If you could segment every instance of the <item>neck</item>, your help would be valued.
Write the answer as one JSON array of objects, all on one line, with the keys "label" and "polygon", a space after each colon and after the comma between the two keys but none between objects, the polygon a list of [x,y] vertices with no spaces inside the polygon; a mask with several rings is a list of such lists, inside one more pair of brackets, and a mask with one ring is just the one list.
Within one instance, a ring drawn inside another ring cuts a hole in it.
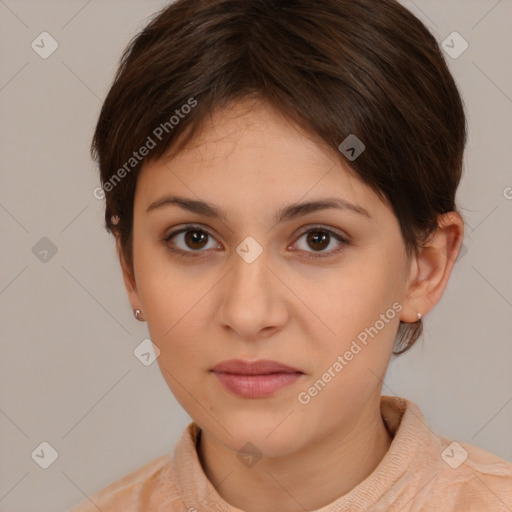
[{"label": "neck", "polygon": [[253,512],[294,512],[317,509],[325,506],[349,492],[372,473],[387,452],[392,441],[380,414],[380,398],[376,407],[375,400],[366,405],[360,416],[352,422],[350,427],[336,430],[329,435],[315,441],[297,451],[280,457],[262,458],[250,469],[241,463],[236,453],[227,448],[206,432],[202,431],[198,449],[198,455],[206,475],[223,499],[236,508]]}]

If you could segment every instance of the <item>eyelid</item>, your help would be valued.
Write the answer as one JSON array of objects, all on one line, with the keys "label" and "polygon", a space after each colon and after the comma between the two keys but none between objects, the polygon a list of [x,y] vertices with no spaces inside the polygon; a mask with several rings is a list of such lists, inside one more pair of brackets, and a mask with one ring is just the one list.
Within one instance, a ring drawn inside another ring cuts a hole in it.
[{"label": "eyelid", "polygon": [[348,234],[341,232],[335,228],[326,225],[318,224],[309,224],[295,236],[299,237],[306,233],[307,233],[316,229],[319,231],[325,231],[333,234],[339,237],[344,240],[348,243],[351,240]]},{"label": "eyelid", "polygon": [[[212,229],[208,227],[205,227],[200,224],[190,223],[192,224],[185,224],[178,228],[173,230],[168,234],[167,233],[161,241],[168,241],[172,238],[184,232],[191,231],[195,230],[204,232],[208,234],[208,236],[216,240],[216,236],[212,235]],[[197,252],[205,252],[203,251],[194,251]]]}]

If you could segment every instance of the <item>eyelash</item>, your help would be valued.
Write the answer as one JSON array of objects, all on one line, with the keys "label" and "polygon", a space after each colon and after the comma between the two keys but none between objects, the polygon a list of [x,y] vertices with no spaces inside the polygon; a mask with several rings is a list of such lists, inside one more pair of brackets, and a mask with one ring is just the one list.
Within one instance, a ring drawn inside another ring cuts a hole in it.
[{"label": "eyelash", "polygon": [[[197,251],[185,251],[172,247],[169,243],[171,239],[180,234],[190,231],[196,231],[204,233],[213,239],[213,236],[205,229],[197,225],[190,224],[185,226],[182,228],[167,235],[162,241],[170,251],[184,257],[202,257],[196,253],[207,252],[203,250]],[[342,251],[346,246],[350,245],[350,242],[336,232],[328,228],[321,226],[314,226],[303,232],[299,236],[299,238],[308,233],[317,231],[318,232],[327,233],[332,236],[341,243],[340,248],[324,253],[308,253],[307,258],[323,258],[335,255]]]}]

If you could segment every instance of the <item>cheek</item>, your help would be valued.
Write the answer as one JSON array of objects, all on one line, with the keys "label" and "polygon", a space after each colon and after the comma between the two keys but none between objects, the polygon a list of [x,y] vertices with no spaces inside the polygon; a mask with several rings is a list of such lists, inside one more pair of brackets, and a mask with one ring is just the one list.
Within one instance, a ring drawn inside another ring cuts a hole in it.
[{"label": "cheek", "polygon": [[352,265],[348,265],[334,277],[317,288],[315,292],[317,313],[329,330],[322,329],[327,333],[317,338],[318,362],[315,369],[320,375],[327,371],[337,360],[338,356],[344,356],[343,369],[344,379],[357,380],[362,372],[370,378],[368,367],[380,374],[388,361],[393,345],[399,323],[399,313],[401,309],[394,271],[384,257],[372,256],[366,258],[362,257]]},{"label": "cheek", "polygon": [[197,286],[198,281],[191,278],[183,267],[172,261],[170,256],[163,249],[153,242],[147,241],[145,245],[141,243],[135,251],[135,270],[139,297],[143,305],[148,325],[155,339],[164,341],[166,337],[172,336],[175,328],[200,299],[202,294],[201,287]]},{"label": "cheek", "polygon": [[208,351],[204,330],[200,330],[197,314],[201,314],[198,306],[193,310],[196,314],[190,313],[184,316],[173,313],[172,308],[168,306],[167,313],[163,311],[159,313],[154,311],[154,323],[148,325],[152,341],[161,350],[157,361],[161,372],[175,398],[189,413],[200,414],[200,410],[195,410],[198,401],[206,406],[210,401],[206,399],[205,390],[207,389],[206,382],[209,376]]},{"label": "cheek", "polygon": [[340,271],[338,275],[329,280],[328,286],[322,285],[317,291],[317,303],[321,304],[320,312],[324,315],[325,321],[336,332],[353,333],[354,329],[363,329],[372,325],[379,317],[380,313],[385,313],[387,309],[391,307],[396,298],[396,282],[392,273],[385,266],[374,260],[366,260],[367,264],[361,259],[359,263],[351,268],[348,267]]},{"label": "cheek", "polygon": [[[305,410],[338,410],[343,403],[343,412],[348,417],[356,414],[360,404],[369,400],[384,378],[391,354],[399,322],[399,313],[401,306],[396,300],[393,283],[389,276],[384,275],[384,269],[375,265],[371,271],[368,266],[348,274],[342,273],[338,282],[332,282],[322,297],[323,305],[320,309],[320,314],[332,332],[315,338],[315,343],[308,350],[314,354],[313,373],[301,389],[303,393],[302,398],[312,400]],[[325,425],[335,426],[338,419],[328,416]]]}]

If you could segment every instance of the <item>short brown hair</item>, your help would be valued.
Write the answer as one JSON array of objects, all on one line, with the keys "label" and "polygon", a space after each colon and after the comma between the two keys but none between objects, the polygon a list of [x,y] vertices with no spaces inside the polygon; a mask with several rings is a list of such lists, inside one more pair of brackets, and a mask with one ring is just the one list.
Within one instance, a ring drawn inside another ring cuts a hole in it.
[{"label": "short brown hair", "polygon": [[[101,110],[91,148],[92,155],[98,163],[106,201],[105,227],[119,238],[123,259],[133,272],[132,237],[134,194],[138,171],[145,162],[161,157],[169,150],[177,151],[188,143],[215,110],[251,96],[265,100],[298,125],[336,150],[351,133],[363,141],[366,149],[357,159],[349,161],[341,151],[337,151],[341,159],[392,208],[398,220],[408,256],[416,251],[436,229],[438,215],[455,210],[455,194],[461,177],[467,128],[462,99],[436,40],[422,22],[395,0],[201,0],[178,0],[162,10],[130,41],[121,58],[119,68]],[[397,335],[395,356],[408,350],[422,334],[423,326],[420,320],[412,324],[401,322]],[[135,160],[133,154],[156,137],[159,133],[158,143],[143,159]]]}]

